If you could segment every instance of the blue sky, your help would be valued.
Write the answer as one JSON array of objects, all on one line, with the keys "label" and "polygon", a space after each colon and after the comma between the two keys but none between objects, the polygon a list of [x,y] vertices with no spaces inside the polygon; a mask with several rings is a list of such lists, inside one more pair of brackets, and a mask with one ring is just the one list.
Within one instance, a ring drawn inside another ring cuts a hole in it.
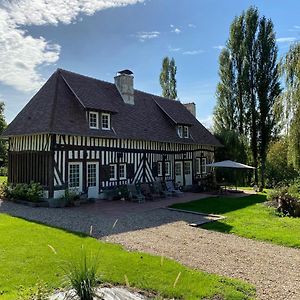
[{"label": "blue sky", "polygon": [[197,118],[209,126],[215,102],[215,90],[218,79],[218,56],[228,37],[229,27],[234,17],[252,5],[258,6],[260,13],[273,20],[278,40],[280,55],[284,55],[292,41],[300,40],[300,1],[257,1],[235,0],[228,1],[202,0],[116,0],[112,1],[98,0],[85,1],[81,0],[64,1],[60,0],[52,0],[50,4],[45,0],[21,0],[8,2],[0,0],[0,99],[6,102],[6,120],[11,121],[43,83],[58,67],[111,82],[116,72],[125,68],[131,69],[135,76],[135,88],[156,94],[160,94],[159,76],[162,58],[166,56],[175,57],[178,70],[177,76],[179,97],[182,102],[194,101],[197,106]]}]

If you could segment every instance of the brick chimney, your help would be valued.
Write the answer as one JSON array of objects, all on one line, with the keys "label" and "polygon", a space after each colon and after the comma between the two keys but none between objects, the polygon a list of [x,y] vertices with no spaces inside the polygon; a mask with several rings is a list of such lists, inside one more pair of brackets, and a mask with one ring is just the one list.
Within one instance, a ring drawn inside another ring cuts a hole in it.
[{"label": "brick chimney", "polygon": [[134,105],[134,86],[133,88],[134,79],[133,72],[129,70],[123,70],[118,72],[116,76],[114,78],[116,87],[121,95],[123,100],[126,104]]},{"label": "brick chimney", "polygon": [[196,119],[196,104],[193,102],[189,103],[182,104],[186,107],[187,111],[188,110],[193,114]]}]

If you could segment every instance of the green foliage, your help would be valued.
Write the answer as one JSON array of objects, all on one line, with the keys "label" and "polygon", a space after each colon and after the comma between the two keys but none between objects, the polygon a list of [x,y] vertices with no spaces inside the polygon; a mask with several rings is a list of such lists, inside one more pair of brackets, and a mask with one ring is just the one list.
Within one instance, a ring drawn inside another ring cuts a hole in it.
[{"label": "green foliage", "polygon": [[288,156],[289,160],[298,171],[300,171],[300,105],[300,41],[291,46],[289,51],[285,57],[282,63],[282,72],[285,78],[286,88],[285,92],[281,98],[282,103],[285,108],[285,118],[286,126],[288,134],[288,145],[289,149]]},{"label": "green foliage", "polygon": [[2,194],[5,198],[17,200],[23,200],[33,202],[38,202],[42,199],[43,195],[43,190],[42,186],[38,183],[32,182],[29,184],[22,184],[10,185],[2,184],[1,191]]},{"label": "green foliage", "polygon": [[167,57],[165,57],[162,62],[162,67],[160,75],[160,84],[162,88],[162,96],[170,99],[174,99],[174,101],[177,97],[177,88],[176,75],[177,69],[174,58],[171,59],[171,60]]},{"label": "green foliage", "polygon": [[[62,281],[65,275],[62,266],[64,262],[69,261],[78,255],[83,247],[96,254],[100,248],[101,260],[101,280],[118,285],[125,285],[125,274],[128,279],[130,286],[150,291],[159,294],[164,298],[189,299],[212,299],[217,294],[224,299],[254,299],[255,289],[247,283],[232,279],[191,269],[180,264],[173,260],[165,258],[162,265],[160,257],[138,252],[126,251],[120,246],[103,242],[81,234],[72,233],[59,229],[13,217],[5,214],[0,214],[0,262],[1,266],[0,279],[0,286],[1,300],[7,300],[16,299],[20,284],[25,290],[34,287],[38,279],[46,283],[50,291],[62,287]],[[180,271],[181,275],[174,289],[174,282]]]},{"label": "green foliage", "polygon": [[78,193],[77,193],[73,190],[71,190],[67,188],[68,189],[65,189],[64,195],[59,199],[64,200],[65,200],[66,205],[67,204],[72,204],[70,205],[74,204],[75,201],[80,199],[80,197]]},{"label": "green foliage", "polygon": [[[8,164],[7,163],[7,156],[8,144],[6,140],[2,139],[0,139],[0,160],[1,164],[0,166]],[[4,130],[7,126],[7,124],[5,120],[4,112],[5,106],[4,102],[0,102],[0,135],[2,134]]]},{"label": "green foliage", "polygon": [[288,140],[285,138],[281,138],[272,142],[270,146],[267,154],[266,169],[266,174],[267,182],[268,186],[274,187],[283,182],[287,183],[293,180],[298,176],[298,172],[294,169],[292,165],[288,163]]},{"label": "green foliage", "polygon": [[50,295],[47,284],[46,284],[42,281],[39,280],[33,287],[27,288],[27,289],[22,286],[20,288],[19,293],[18,291],[19,297],[18,295],[18,300],[48,300]]},{"label": "green foliage", "polygon": [[278,123],[280,112],[280,106],[277,99],[281,91],[279,83],[279,75],[277,61],[277,50],[275,34],[272,21],[260,16],[258,10],[251,6],[248,10],[235,18],[230,27],[230,35],[225,49],[221,52],[219,60],[219,71],[220,81],[217,87],[217,103],[214,112],[214,130],[216,133],[225,132],[232,130],[236,131],[240,136],[246,136],[251,154],[248,159],[256,169],[255,172],[255,182],[258,182],[258,168],[260,166],[261,182],[264,186],[266,155],[269,143],[277,135],[279,130]]},{"label": "green foliage", "polygon": [[81,247],[80,256],[76,256],[73,260],[69,262],[67,267],[66,272],[67,279],[71,289],[74,289],[76,294],[80,300],[92,300],[96,295],[96,286],[100,283],[98,274],[99,264],[99,257],[94,255],[91,253],[88,254],[85,248]]},{"label": "green foliage", "polygon": [[265,203],[267,196],[266,194],[257,194],[246,197],[226,197],[208,198],[190,202],[188,203],[177,204],[172,206],[173,207],[186,210],[206,213],[219,214],[226,216],[225,219],[203,225],[202,228],[221,232],[234,234],[248,238],[265,241],[281,245],[300,248],[300,241],[299,237],[300,227],[300,218],[279,218],[274,208],[268,207]]}]

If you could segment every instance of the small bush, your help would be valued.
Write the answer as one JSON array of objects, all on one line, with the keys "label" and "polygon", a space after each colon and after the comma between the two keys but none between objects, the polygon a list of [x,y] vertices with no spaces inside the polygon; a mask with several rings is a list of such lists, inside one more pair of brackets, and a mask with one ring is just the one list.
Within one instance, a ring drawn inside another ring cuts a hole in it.
[{"label": "small bush", "polygon": [[[92,300],[96,295],[96,287],[100,282],[98,276],[98,269],[99,267],[98,256],[91,255],[93,254],[88,255],[85,249],[81,247],[80,257],[71,261],[68,265],[66,270],[66,275],[70,288],[74,290],[77,297],[81,300]],[[74,295],[69,297],[74,298]]]},{"label": "small bush", "polygon": [[64,194],[61,198],[61,199],[66,201],[67,204],[69,204],[73,205],[75,201],[80,199],[80,195],[75,191],[67,189],[66,189]]},{"label": "small bush", "polygon": [[32,182],[29,184],[21,184],[21,183],[14,185],[6,185],[5,183],[1,185],[0,192],[2,196],[8,199],[19,200],[23,200],[33,202],[37,202],[41,200],[43,196],[43,189],[41,185],[38,183]]}]

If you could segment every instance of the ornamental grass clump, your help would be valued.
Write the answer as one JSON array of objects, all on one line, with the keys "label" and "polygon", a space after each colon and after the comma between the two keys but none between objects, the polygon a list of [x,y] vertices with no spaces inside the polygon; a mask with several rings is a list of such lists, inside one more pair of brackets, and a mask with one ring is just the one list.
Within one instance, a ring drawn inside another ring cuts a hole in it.
[{"label": "ornamental grass clump", "polygon": [[88,254],[85,248],[81,247],[81,252],[79,258],[74,259],[68,263],[66,271],[66,275],[69,286],[74,292],[73,294],[72,291],[66,299],[75,299],[79,298],[81,300],[92,300],[95,298],[99,299],[103,299],[98,295],[96,293],[96,287],[100,282],[98,274],[99,264],[98,255],[94,255],[91,253]]}]

